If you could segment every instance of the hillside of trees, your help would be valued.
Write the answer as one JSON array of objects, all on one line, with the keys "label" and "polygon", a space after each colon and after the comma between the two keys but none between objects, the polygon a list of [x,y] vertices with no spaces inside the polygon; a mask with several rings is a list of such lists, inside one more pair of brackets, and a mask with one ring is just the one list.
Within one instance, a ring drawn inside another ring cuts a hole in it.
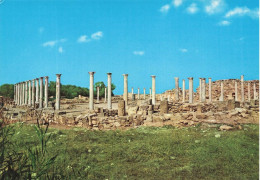
[{"label": "hillside of trees", "polygon": [[[71,99],[75,97],[78,97],[78,95],[87,96],[89,96],[89,89],[87,88],[77,86],[73,85],[62,85],[61,83],[61,96],[66,98]],[[0,86],[0,96],[8,97],[13,99],[14,95],[14,85],[12,84],[4,84]],[[105,93],[105,86],[104,82],[100,81],[101,82],[96,82],[94,86],[94,96],[96,96],[96,91],[97,87],[100,87],[100,97],[104,97]],[[51,96],[55,97],[56,95],[56,82],[54,81],[50,81],[48,91],[49,97]],[[114,96],[113,91],[116,87],[112,82],[112,96],[113,94]]]}]

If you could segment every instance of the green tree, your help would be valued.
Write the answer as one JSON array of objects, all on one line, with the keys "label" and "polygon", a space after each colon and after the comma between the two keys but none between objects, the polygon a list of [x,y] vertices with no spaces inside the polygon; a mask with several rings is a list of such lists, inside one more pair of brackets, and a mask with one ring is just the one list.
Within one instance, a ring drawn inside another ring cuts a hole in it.
[{"label": "green tree", "polygon": [[[105,95],[105,90],[106,84],[105,86],[104,82],[100,81],[101,82],[96,82],[94,86],[95,87],[94,94],[96,97],[96,91],[97,87],[101,87],[99,89],[99,93],[100,97],[104,97]],[[113,90],[117,87],[112,83],[111,82],[112,96],[114,95],[113,92]]]},{"label": "green tree", "polygon": [[0,86],[0,96],[8,97],[12,99],[14,98],[14,85],[12,84],[4,84]]}]

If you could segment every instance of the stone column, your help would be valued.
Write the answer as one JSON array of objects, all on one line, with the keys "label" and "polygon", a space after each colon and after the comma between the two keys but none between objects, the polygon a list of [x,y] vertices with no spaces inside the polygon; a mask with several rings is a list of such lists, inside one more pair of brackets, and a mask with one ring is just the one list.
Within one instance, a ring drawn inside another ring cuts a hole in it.
[{"label": "stone column", "polygon": [[[185,100],[185,94],[186,96],[185,91],[185,80],[183,78],[183,92],[182,90],[183,99],[182,101],[184,104]],[[168,101],[169,101],[169,100],[168,99]]]},{"label": "stone column", "polygon": [[108,109],[112,109],[112,91],[111,86],[112,78],[111,77],[112,73],[107,73],[108,77]]},{"label": "stone column", "polygon": [[25,81],[25,105],[28,105],[28,81]]},{"label": "stone column", "polygon": [[134,91],[132,86],[132,94],[131,92],[132,96],[132,101],[136,100],[135,99],[135,96]]},{"label": "stone column", "polygon": [[252,100],[251,99],[251,91],[250,93],[251,87],[250,89],[251,84],[252,83],[248,82],[248,101]]},{"label": "stone column", "polygon": [[208,78],[209,82],[209,93],[208,91],[209,95],[209,102],[212,102],[212,78]]},{"label": "stone column", "polygon": [[256,85],[255,81],[253,86],[254,92],[254,100],[258,99],[257,98],[256,93]]},{"label": "stone column", "polygon": [[138,88],[138,99],[140,99],[140,88]]},{"label": "stone column", "polygon": [[163,114],[168,113],[168,101],[166,100],[164,100],[160,102],[160,114]]},{"label": "stone column", "polygon": [[124,116],[125,114],[125,101],[124,100],[120,100],[119,102],[118,100],[118,116]]},{"label": "stone column", "polygon": [[99,88],[100,90],[99,86],[95,87],[97,88],[97,103],[99,103]]},{"label": "stone column", "polygon": [[45,76],[45,93],[44,98],[45,96],[44,104],[45,102],[45,108],[49,107],[48,106],[48,76]]},{"label": "stone column", "polygon": [[188,80],[189,78],[189,103],[193,103],[193,77],[189,77]]},{"label": "stone column", "polygon": [[144,87],[143,92],[144,90],[144,95],[143,99],[145,100],[146,98],[146,92],[145,91],[146,89]]},{"label": "stone column", "polygon": [[125,102],[126,107],[128,104],[128,74],[123,74],[124,78],[124,91],[123,98]]},{"label": "stone column", "polygon": [[104,104],[107,100],[107,88],[105,86],[105,93]]},{"label": "stone column", "polygon": [[244,75],[241,75],[241,100],[243,103],[245,99],[244,98]]},{"label": "stone column", "polygon": [[35,107],[35,79],[33,79],[32,82],[32,106]]},{"label": "stone column", "polygon": [[220,101],[224,101],[224,89],[223,80],[221,80],[221,94],[219,100]]},{"label": "stone column", "polygon": [[150,99],[152,99],[152,92],[150,87],[149,91],[150,95]]},{"label": "stone column", "polygon": [[155,87],[156,89],[155,78],[157,76],[154,75],[150,76],[152,77],[152,104],[155,105],[156,103],[156,90]]},{"label": "stone column", "polygon": [[25,105],[25,82],[22,82],[22,105]]},{"label": "stone column", "polygon": [[29,93],[28,106],[31,106],[32,103],[31,100],[32,102],[31,97],[31,80],[28,81],[29,87]]},{"label": "stone column", "polygon": [[40,77],[40,95],[39,104],[39,108],[43,108],[43,77]]},{"label": "stone column", "polygon": [[199,78],[199,101],[202,102],[202,78]]},{"label": "stone column", "polygon": [[60,80],[61,74],[56,74],[56,105],[55,110],[60,110]]},{"label": "stone column", "polygon": [[21,86],[21,105],[25,104],[24,103],[24,83],[22,81]]},{"label": "stone column", "polygon": [[235,101],[238,101],[238,91],[237,84],[237,80],[235,80]]},{"label": "stone column", "polygon": [[175,101],[179,101],[179,78],[177,77],[175,77]]},{"label": "stone column", "polygon": [[13,100],[16,105],[16,84],[14,84],[14,95]]},{"label": "stone column", "polygon": [[19,95],[19,104],[21,107],[22,103],[22,83],[20,81],[19,86],[19,93],[18,91]]},{"label": "stone column", "polygon": [[90,77],[89,92],[89,108],[90,110],[94,110],[94,73],[96,72],[89,72]]},{"label": "stone column", "polygon": [[36,78],[36,101],[34,102],[39,103],[39,80],[40,79]]},{"label": "stone column", "polygon": [[206,78],[201,78],[201,101],[204,102],[206,101]]},{"label": "stone column", "polygon": [[20,105],[20,85],[21,84],[17,83],[17,105]]}]

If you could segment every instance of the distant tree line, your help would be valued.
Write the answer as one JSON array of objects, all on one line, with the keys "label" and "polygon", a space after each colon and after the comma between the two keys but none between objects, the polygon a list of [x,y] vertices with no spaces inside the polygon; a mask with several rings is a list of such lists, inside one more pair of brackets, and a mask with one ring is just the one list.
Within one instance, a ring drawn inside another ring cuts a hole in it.
[{"label": "distant tree line", "polygon": [[[65,97],[66,98],[71,99],[80,95],[85,96],[89,96],[89,89],[87,88],[77,86],[73,85],[62,85],[61,83],[61,96]],[[14,95],[14,85],[12,84],[4,84],[0,86],[0,96],[8,97],[13,99]],[[100,97],[104,97],[105,95],[105,86],[104,82],[100,81],[102,82],[96,82],[94,86],[94,95],[96,98],[97,92],[97,87],[99,87],[99,95]],[[50,81],[48,91],[49,97],[51,96],[55,97],[56,95],[56,82],[54,81]],[[112,96],[113,94],[114,96],[113,91],[116,87],[112,82]]]}]

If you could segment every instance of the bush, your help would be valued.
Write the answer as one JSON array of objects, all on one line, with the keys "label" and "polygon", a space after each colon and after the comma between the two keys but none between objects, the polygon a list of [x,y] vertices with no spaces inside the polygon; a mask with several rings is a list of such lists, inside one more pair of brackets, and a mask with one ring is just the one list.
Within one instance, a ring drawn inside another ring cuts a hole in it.
[{"label": "bush", "polygon": [[14,95],[14,85],[12,84],[4,84],[0,86],[0,96],[8,97],[13,99]]}]

